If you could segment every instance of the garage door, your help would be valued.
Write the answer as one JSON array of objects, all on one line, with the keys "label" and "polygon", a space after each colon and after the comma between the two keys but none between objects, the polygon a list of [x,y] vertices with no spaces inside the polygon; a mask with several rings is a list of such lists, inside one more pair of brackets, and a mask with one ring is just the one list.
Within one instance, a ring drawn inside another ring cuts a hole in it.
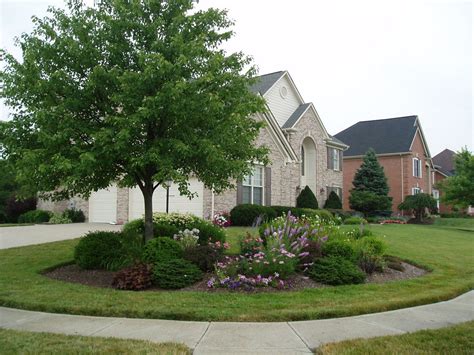
[{"label": "garage door", "polygon": [[[178,186],[174,184],[170,187],[169,204],[169,212],[191,213],[199,217],[203,217],[203,193],[204,187],[202,183],[196,179],[191,179],[189,188],[191,192],[196,192],[198,195],[191,200],[185,196],[181,196],[178,190]],[[140,218],[144,216],[144,202],[141,190],[136,187],[131,189],[130,188],[129,201],[129,220]],[[153,197],[153,212],[166,212],[166,189],[160,186],[155,191]]]},{"label": "garage door", "polygon": [[112,223],[116,223],[117,215],[117,187],[114,185],[106,189],[100,190],[91,194],[89,201],[89,222]]}]

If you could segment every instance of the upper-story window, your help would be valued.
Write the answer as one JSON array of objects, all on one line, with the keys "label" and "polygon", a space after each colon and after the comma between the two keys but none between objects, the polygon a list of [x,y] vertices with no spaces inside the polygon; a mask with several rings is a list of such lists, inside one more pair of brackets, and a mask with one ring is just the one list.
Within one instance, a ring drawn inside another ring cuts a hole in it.
[{"label": "upper-story window", "polygon": [[336,171],[340,171],[342,166],[342,151],[337,149],[328,147],[327,149],[328,161],[328,169],[334,170]]},{"label": "upper-story window", "polygon": [[252,174],[245,176],[245,177],[242,183],[242,203],[249,204],[264,205],[264,170],[263,166],[254,166]]},{"label": "upper-story window", "polygon": [[421,178],[422,176],[422,163],[421,159],[417,158],[413,158],[413,176],[416,177]]}]

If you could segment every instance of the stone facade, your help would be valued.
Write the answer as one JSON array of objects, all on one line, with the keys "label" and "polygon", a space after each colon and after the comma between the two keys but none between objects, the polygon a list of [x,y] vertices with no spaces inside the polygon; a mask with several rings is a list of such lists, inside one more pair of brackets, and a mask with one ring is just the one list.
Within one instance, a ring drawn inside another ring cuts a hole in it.
[{"label": "stone facade", "polygon": [[82,210],[87,220],[89,211],[89,205],[88,200],[83,199],[79,197],[74,197],[68,200],[54,201],[42,199],[38,199],[37,205],[37,209],[51,211],[55,213],[63,213],[66,209],[73,208]]},{"label": "stone facade", "polygon": [[117,224],[121,224],[126,223],[129,219],[129,197],[130,189],[128,188],[123,188],[117,187]]}]

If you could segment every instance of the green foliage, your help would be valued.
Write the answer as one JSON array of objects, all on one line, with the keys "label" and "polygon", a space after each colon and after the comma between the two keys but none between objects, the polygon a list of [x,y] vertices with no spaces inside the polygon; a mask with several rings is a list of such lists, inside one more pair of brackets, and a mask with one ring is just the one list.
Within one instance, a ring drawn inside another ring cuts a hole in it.
[{"label": "green foliage", "polygon": [[425,193],[419,193],[419,194],[407,196],[403,202],[399,204],[398,209],[405,211],[409,211],[414,214],[417,221],[422,222],[424,217],[426,216],[426,210],[432,211],[436,210],[437,206],[436,200],[430,195]]},{"label": "green foliage", "polygon": [[19,216],[18,221],[18,223],[44,223],[49,221],[53,214],[49,211],[39,210],[32,210],[34,211],[29,211]]},{"label": "green foliage", "polygon": [[11,195],[7,200],[4,209],[7,221],[11,223],[17,223],[19,216],[29,211],[36,209],[37,200],[34,198],[19,199],[16,195]]},{"label": "green foliage", "polygon": [[[179,232],[179,228],[175,226],[164,223],[153,223],[154,229],[153,228],[155,238],[160,237],[168,237],[172,238],[176,234]],[[128,233],[144,237],[144,233],[145,229],[144,224],[144,219],[137,219],[129,222],[125,224],[123,228],[123,232],[128,234]]]},{"label": "green foliage", "polygon": [[386,244],[381,240],[375,237],[365,237],[358,240],[356,246],[356,250],[357,262],[360,268],[369,274],[373,273],[375,271],[382,271],[385,265],[385,261],[383,255],[386,249]]},{"label": "green foliage", "polygon": [[352,262],[341,257],[334,256],[317,259],[309,271],[309,276],[314,280],[321,283],[331,285],[359,284],[365,282],[365,274],[361,271]]},{"label": "green foliage", "polygon": [[195,224],[204,221],[203,219],[188,213],[179,213],[175,212],[171,213],[163,213],[159,212],[153,214],[153,222],[156,224],[170,225],[174,226],[180,230],[188,229]]},{"label": "green foliage", "polygon": [[196,265],[204,272],[208,272],[213,271],[216,263],[223,256],[220,250],[208,245],[199,245],[192,248],[185,249],[184,252],[183,258],[191,262]]},{"label": "green foliage", "polygon": [[79,242],[75,248],[74,255],[74,259],[78,266],[84,269],[107,269],[109,264],[121,258],[123,253],[122,240],[122,233],[117,232],[96,231],[98,232],[90,232],[80,239]]},{"label": "green foliage", "polygon": [[264,222],[264,220],[270,220],[276,217],[276,215],[273,209],[269,207],[257,205],[247,204],[242,204],[234,207],[230,212],[231,218],[233,225],[240,226],[252,226],[257,220],[260,216]]},{"label": "green foliage", "polygon": [[14,171],[8,163],[7,161],[0,159],[0,214],[5,214],[5,221],[7,218],[5,208],[8,200],[15,195],[15,193],[18,189],[18,185],[15,181],[15,175]]},{"label": "green foliage", "polygon": [[352,261],[355,259],[355,251],[350,243],[342,240],[330,240],[322,245],[322,255],[326,257],[340,257],[347,260]]},{"label": "green foliage", "polygon": [[302,190],[297,198],[296,202],[296,206],[302,208],[318,209],[318,202],[313,192],[309,187],[310,186],[304,186],[306,187]]},{"label": "green foliage", "polygon": [[54,224],[67,224],[72,223],[72,220],[60,213],[53,213],[53,214],[49,220],[49,223]]},{"label": "green foliage", "polygon": [[147,263],[154,263],[161,262],[167,260],[181,258],[183,254],[183,251],[179,243],[172,239],[165,237],[159,237],[151,240],[146,243],[144,247],[142,256],[142,260]]},{"label": "green foliage", "polygon": [[349,225],[357,225],[364,224],[364,225],[368,223],[366,219],[359,217],[357,217],[353,216],[355,217],[350,217],[345,219],[344,222],[344,224]]},{"label": "green foliage", "polygon": [[82,210],[77,210],[73,208],[74,209],[66,209],[63,213],[63,217],[70,219],[73,223],[81,223],[85,222],[85,216]]},{"label": "green foliage", "polygon": [[153,272],[153,279],[155,284],[161,288],[166,289],[179,289],[193,284],[202,279],[203,275],[200,269],[195,265],[189,261],[182,259],[173,259],[159,262],[155,264]]},{"label": "green foliage", "polygon": [[225,242],[226,237],[225,232],[223,229],[209,222],[202,220],[200,220],[187,227],[189,229],[195,228],[199,230],[199,245],[206,245],[210,242],[214,243],[217,242],[221,242],[221,243]]},{"label": "green foliage", "polygon": [[153,276],[152,278],[153,265],[140,263],[130,267],[120,270],[114,277],[112,284],[115,288],[125,290],[133,290],[137,291],[146,289],[152,286]]},{"label": "green foliage", "polygon": [[342,204],[341,200],[335,191],[331,191],[325,203],[324,208],[327,209],[342,209]]},{"label": "green foliage", "polygon": [[351,190],[351,194],[349,200],[350,208],[354,210],[359,211],[367,215],[374,213],[379,210],[386,210],[391,208],[392,198],[388,196],[377,195],[375,192],[367,191]]}]

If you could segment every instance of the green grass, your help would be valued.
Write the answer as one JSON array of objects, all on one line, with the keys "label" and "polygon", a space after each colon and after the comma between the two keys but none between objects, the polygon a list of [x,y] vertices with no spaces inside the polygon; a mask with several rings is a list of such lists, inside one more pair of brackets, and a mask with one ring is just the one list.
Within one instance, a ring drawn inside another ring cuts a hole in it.
[{"label": "green grass", "polygon": [[[248,293],[179,291],[137,292],[98,288],[50,279],[39,274],[44,270],[60,264],[70,262],[73,258],[73,250],[78,240],[63,241],[47,244],[0,250],[0,305],[4,306],[51,312],[92,315],[191,320],[228,321],[282,321],[315,319],[337,317],[389,310],[449,299],[474,288],[474,234],[470,232],[433,226],[401,225],[378,225],[370,227],[374,232],[384,237],[388,245],[388,254],[395,255],[407,260],[411,260],[434,271],[420,278],[379,284],[352,285],[276,293]],[[237,240],[244,228],[229,229],[230,241]]]},{"label": "green grass", "polygon": [[435,330],[425,330],[403,335],[379,337],[368,339],[360,339],[347,341],[336,343],[327,344],[316,350],[315,354],[326,355],[330,355],[335,354],[340,355],[349,354],[354,355],[358,354],[362,355],[369,354],[397,354],[401,355],[422,354],[474,354],[474,322],[468,322],[459,325]]},{"label": "green grass", "polygon": [[5,354],[106,354],[191,354],[190,349],[183,345],[171,343],[167,343],[159,344],[146,341],[123,339],[64,335],[45,333],[39,333],[0,329],[0,353]]},{"label": "green grass", "polygon": [[452,228],[469,231],[474,231],[474,218],[439,218],[435,220],[435,225],[440,227],[447,228]]},{"label": "green grass", "polygon": [[12,227],[29,226],[34,225],[34,223],[8,223],[4,224],[0,224],[0,228],[3,227]]}]

